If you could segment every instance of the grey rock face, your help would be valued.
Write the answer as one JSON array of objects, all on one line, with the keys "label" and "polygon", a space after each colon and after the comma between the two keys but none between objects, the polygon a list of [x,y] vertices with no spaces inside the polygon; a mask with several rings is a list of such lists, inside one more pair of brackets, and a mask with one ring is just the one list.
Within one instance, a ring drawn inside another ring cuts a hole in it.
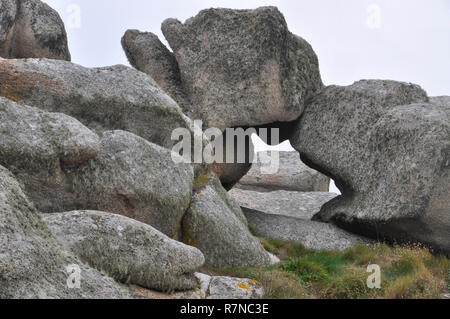
[{"label": "grey rock face", "polygon": [[150,32],[140,32],[137,30],[127,30],[122,39],[122,45],[129,61],[135,68],[151,76],[157,82],[160,87],[179,103],[183,103],[185,98],[183,93],[179,68],[175,57],[159,39],[156,35]]},{"label": "grey rock face", "polygon": [[338,194],[321,192],[312,192],[308,193],[284,191],[264,192],[264,193],[252,191],[248,191],[235,188],[228,193],[238,202],[240,206],[256,210],[270,214],[281,215],[310,220],[316,214],[320,211],[322,206],[336,197]]},{"label": "grey rock face", "polygon": [[299,153],[295,152],[278,152],[279,168],[276,173],[266,172],[270,167],[270,162],[266,164],[266,159],[271,158],[275,152],[262,152],[258,154],[257,162],[252,165],[250,170],[239,182],[236,187],[241,189],[262,192],[267,192],[283,190],[286,191],[311,192],[328,192],[329,189],[330,179],[324,175],[306,166],[300,159]]},{"label": "grey rock face", "polygon": [[126,32],[122,44],[132,65],[154,77],[168,93],[180,103],[188,116],[202,119],[207,127],[217,127],[223,130],[228,127],[251,126],[296,120],[301,114],[306,100],[322,87],[317,58],[310,45],[301,38],[290,33],[283,15],[274,7],[264,7],[254,10],[211,9],[204,10],[183,24],[176,19],[167,19],[162,26],[162,30],[174,53],[166,50],[155,35],[134,30]]},{"label": "grey rock face", "polygon": [[209,286],[209,291],[208,295],[206,299],[262,299],[264,296],[264,288],[260,283],[253,280],[246,279],[242,279],[226,277],[212,277]]},{"label": "grey rock face", "polygon": [[35,106],[48,111],[59,112],[75,117],[86,126],[98,132],[119,129],[129,131],[153,143],[170,148],[176,143],[171,140],[172,131],[176,128],[190,128],[190,121],[181,111],[180,107],[168,96],[164,93],[150,77],[143,73],[121,65],[109,67],[89,69],[69,62],[43,59],[11,60],[0,59],[0,96],[9,97],[29,105]]},{"label": "grey rock face", "polygon": [[[126,32],[122,40],[122,44],[131,64],[138,69],[152,76],[156,81],[182,108],[191,119],[202,119],[205,128],[216,127],[222,130],[234,127],[254,127],[258,129],[273,125],[281,129],[281,137],[288,138],[291,133],[291,126],[283,122],[294,121],[301,115],[305,101],[322,88],[317,56],[307,42],[289,32],[283,15],[274,7],[263,7],[255,10],[210,9],[201,11],[198,15],[188,20],[184,24],[174,19],[165,20],[161,28],[174,53],[169,51],[154,34],[130,30]],[[212,167],[226,189],[231,189],[250,169],[250,161],[242,164],[223,164],[217,163]]]},{"label": "grey rock face", "polygon": [[168,150],[151,143],[131,133],[120,131],[104,132],[101,142],[101,151],[96,158],[80,166],[65,169],[66,188],[58,190],[53,190],[53,196],[40,193],[34,197],[47,199],[48,206],[42,205],[46,212],[55,212],[86,209],[105,211],[126,216],[150,225],[167,235],[175,238],[179,230],[183,216],[190,203],[193,185],[194,175],[192,166],[188,164],[175,164],[172,160],[172,153]]},{"label": "grey rock face", "polygon": [[[0,298],[26,299],[31,298],[129,298],[137,296],[128,287],[119,284],[95,270],[85,265],[62,246],[52,234],[43,221],[40,214],[28,200],[22,191],[19,184],[10,172],[0,166],[0,292]],[[79,289],[70,289],[67,284],[70,273],[66,272],[69,265],[78,265],[80,269],[81,280]]]},{"label": "grey rock face", "polygon": [[254,280],[248,279],[228,277],[218,276],[211,276],[200,273],[195,274],[199,282],[200,287],[194,290],[183,292],[178,292],[171,294],[163,294],[155,291],[141,290],[141,296],[152,299],[187,299],[191,300],[212,299],[225,299],[229,300],[246,299],[262,299],[264,296],[264,288],[260,283]]},{"label": "grey rock face", "polygon": [[46,112],[36,108],[16,103],[0,96],[0,160],[3,165],[34,171],[44,168],[53,171],[60,169],[60,163],[67,165],[77,165],[95,157],[99,153],[100,145],[99,137],[75,119],[63,114]]},{"label": "grey rock face", "polygon": [[36,108],[16,103],[8,99],[0,97],[0,164],[11,170],[24,185],[26,192],[32,201],[40,208],[48,208],[47,201],[62,199],[61,196],[54,196],[66,189],[67,182],[63,172],[64,168],[80,165],[96,156],[100,150],[100,140],[98,136],[76,120],[64,114],[46,112]]},{"label": "grey rock face", "polygon": [[44,3],[38,0],[2,0],[0,17],[0,56],[7,58],[46,58],[70,61],[71,58],[67,42],[67,36],[63,22],[57,12]]},{"label": "grey rock face", "polygon": [[285,216],[269,214],[246,208],[242,208],[247,218],[249,223],[261,237],[282,240],[288,242],[299,243],[312,250],[342,251],[357,245],[369,243],[369,240],[347,232],[331,224]]},{"label": "grey rock face", "polygon": [[45,214],[44,220],[53,233],[64,243],[82,260],[96,269],[106,273],[113,278],[120,282],[138,285],[147,288],[157,289],[162,291],[185,290],[197,288],[198,284],[194,273],[197,268],[202,266],[204,262],[204,257],[198,249],[180,243],[169,238],[150,226],[122,216],[107,213],[90,211],[75,211],[58,214]]},{"label": "grey rock face", "polygon": [[360,81],[348,87],[328,87],[313,100],[298,123],[298,129],[292,144],[300,153],[305,162],[334,178],[343,195],[325,205],[315,219],[325,221],[332,221],[350,230],[388,240],[420,242],[441,251],[449,252],[450,242],[450,211],[448,198],[449,180],[450,131],[449,108],[426,103],[428,99],[426,93],[416,85],[389,81]]},{"label": "grey rock face", "polygon": [[258,240],[251,235],[247,227],[246,220],[239,206],[233,201],[222,187],[219,180],[215,176],[211,176],[206,185],[193,196],[192,201],[183,221],[183,234],[184,242],[197,248],[205,254],[206,263],[215,267],[263,266],[268,265],[272,263],[271,255],[266,252]]}]

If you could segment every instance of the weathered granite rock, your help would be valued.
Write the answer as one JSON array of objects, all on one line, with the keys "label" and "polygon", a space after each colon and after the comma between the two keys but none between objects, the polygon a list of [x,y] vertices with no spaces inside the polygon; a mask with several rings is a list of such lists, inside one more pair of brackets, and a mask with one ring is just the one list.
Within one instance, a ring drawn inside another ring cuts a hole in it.
[{"label": "weathered granite rock", "polygon": [[450,125],[450,108],[427,103],[429,98],[420,87],[410,84],[388,81],[360,81],[348,87],[330,86],[314,98],[299,121],[297,132],[291,143],[300,153],[305,163],[332,177],[343,194],[325,205],[315,219],[325,221],[331,221],[349,230],[377,238],[401,242],[419,242],[430,246],[438,251],[450,252],[450,210],[448,198],[449,183]]},{"label": "weathered granite rock", "polygon": [[[212,9],[204,10],[183,24],[176,19],[167,19],[162,26],[163,32],[172,49],[173,53],[166,48],[155,34],[131,30],[127,31],[122,39],[122,45],[131,64],[138,69],[152,76],[156,81],[181,107],[190,118],[203,120],[204,128],[216,127],[223,131],[227,128],[238,127],[254,127],[258,129],[275,126],[280,129],[280,143],[291,135],[293,126],[285,122],[296,120],[302,113],[305,101],[323,87],[319,70],[317,57],[309,44],[304,40],[290,33],[283,15],[274,7],[263,7],[255,10]],[[251,161],[240,164],[227,164],[217,163],[212,167],[226,189],[230,189],[249,170]]]},{"label": "weathered granite rock", "polygon": [[270,167],[270,163],[265,160],[271,156],[275,156],[270,152],[260,152],[256,161],[250,170],[239,182],[236,187],[241,189],[262,192],[268,192],[282,190],[288,191],[309,192],[328,192],[329,189],[330,179],[324,175],[306,166],[300,159],[299,153],[295,152],[276,152],[278,157],[279,163],[277,173],[267,172]]},{"label": "weathered granite rock", "polygon": [[185,243],[198,248],[205,255],[206,263],[215,267],[263,266],[268,265],[277,261],[275,257],[266,252],[258,240],[251,235],[248,229],[246,220],[240,208],[222,187],[219,180],[215,175],[207,176],[208,180],[198,190],[193,196],[192,201],[183,221],[183,238]]},{"label": "weathered granite rock", "polygon": [[262,285],[258,282],[253,280],[245,279],[241,279],[226,277],[212,277],[209,286],[209,291],[207,299],[262,299],[264,296],[264,289]]},{"label": "weathered granite rock", "polygon": [[163,21],[162,30],[174,53],[164,50],[160,41],[154,35],[128,31],[123,40],[123,46],[132,64],[154,76],[165,65],[169,65],[163,76],[155,76],[164,79],[163,86],[173,98],[177,98],[179,90],[185,94],[183,101],[177,101],[184,106],[188,116],[196,116],[202,118],[207,127],[216,127],[223,129],[228,127],[255,126],[277,122],[287,122],[297,119],[301,114],[306,100],[322,87],[317,58],[310,45],[304,40],[290,33],[283,15],[274,7],[262,7],[255,10],[210,9],[201,11],[198,15],[188,20],[183,24],[174,18]]},{"label": "weathered granite rock", "polygon": [[75,119],[63,114],[46,112],[36,108],[16,103],[0,96],[0,163],[16,170],[25,170],[35,172],[45,170],[54,176],[62,164],[69,165],[77,165],[95,157],[99,153],[100,147],[99,137]]},{"label": "weathered granite rock", "polygon": [[0,56],[4,56],[4,57],[8,56],[10,40],[13,34],[12,30],[16,19],[17,13],[17,0],[2,0],[0,3]]},{"label": "weathered granite rock", "polygon": [[[29,201],[22,191],[19,184],[10,172],[0,166],[0,298],[24,299],[33,298],[119,298],[131,298],[139,296],[130,290],[127,286],[119,284],[112,279],[85,265],[70,252],[64,248],[52,234],[43,221],[40,214]],[[72,265],[77,265],[80,270],[80,288],[71,289],[68,285],[70,274],[66,268]]]},{"label": "weathered granite rock", "polygon": [[183,292],[178,292],[171,294],[163,294],[155,291],[151,291],[143,289],[139,289],[140,294],[144,297],[152,299],[198,299],[224,299],[228,300],[247,299],[262,299],[265,293],[264,288],[260,283],[254,280],[219,276],[211,276],[200,273],[195,274],[199,282],[200,288],[191,291]]},{"label": "weathered granite rock", "polygon": [[315,250],[342,251],[357,245],[371,243],[368,239],[352,234],[331,224],[285,216],[269,214],[250,209],[243,207],[243,211],[247,218],[249,223],[259,236],[266,238],[276,239],[288,242],[293,242],[302,244],[307,248]]},{"label": "weathered granite rock", "polygon": [[191,200],[194,178],[193,167],[189,164],[177,164],[172,161],[172,152],[168,150],[151,143],[131,133],[122,131],[104,132],[101,142],[101,151],[96,158],[77,167],[69,167],[65,170],[66,188],[58,190],[53,190],[54,195],[39,193],[39,198],[47,199],[48,205],[42,205],[46,212],[57,212],[75,210],[94,210],[105,211],[126,216],[150,225],[167,235],[175,238],[180,229],[182,218]]},{"label": "weathered granite rock", "polygon": [[98,136],[76,120],[64,114],[46,112],[36,108],[16,103],[8,99],[0,97],[0,164],[8,168],[24,185],[24,189],[29,197],[41,210],[52,210],[48,202],[55,201],[63,200],[63,196],[56,196],[65,192],[67,183],[63,170],[67,167],[77,166],[97,156],[100,150],[100,140]]},{"label": "weathered granite rock", "polygon": [[64,61],[40,59],[14,60],[0,59],[0,96],[5,96],[29,105],[35,106],[48,111],[64,113],[74,117],[88,127],[98,132],[109,130],[125,130],[133,133],[151,142],[170,149],[176,143],[170,139],[174,129],[179,128],[191,129],[190,120],[182,113],[180,108],[170,97],[166,95],[148,75],[130,68],[120,65],[109,67],[90,69]]},{"label": "weathered granite rock", "polygon": [[264,193],[252,191],[248,191],[235,188],[228,193],[237,201],[240,206],[256,210],[270,214],[288,216],[303,219],[311,220],[313,216],[319,212],[324,204],[337,197],[338,194],[321,192],[312,192],[308,193],[284,191],[264,192]]},{"label": "weathered granite rock", "polygon": [[204,264],[204,256],[198,249],[185,245],[169,238],[150,226],[119,215],[93,211],[75,211],[65,213],[44,215],[44,220],[52,232],[82,260],[96,269],[105,273],[120,282],[128,284],[133,284],[162,291],[187,290],[197,288],[198,282],[194,275],[195,270]]},{"label": "weathered granite rock", "polygon": [[70,61],[71,57],[68,47],[66,31],[63,22],[57,12],[44,3],[38,0],[2,0],[0,4],[0,56],[6,58],[46,58],[64,60]]},{"label": "weathered granite rock", "polygon": [[139,70],[151,76],[157,82],[160,87],[179,103],[185,103],[179,68],[175,57],[159,39],[156,35],[150,32],[146,32],[142,33],[137,30],[127,30],[122,39],[122,44],[130,64]]},{"label": "weathered granite rock", "polygon": [[433,104],[438,105],[436,106],[447,108],[447,109],[450,108],[450,96],[441,96],[437,97],[430,97],[430,103]]}]

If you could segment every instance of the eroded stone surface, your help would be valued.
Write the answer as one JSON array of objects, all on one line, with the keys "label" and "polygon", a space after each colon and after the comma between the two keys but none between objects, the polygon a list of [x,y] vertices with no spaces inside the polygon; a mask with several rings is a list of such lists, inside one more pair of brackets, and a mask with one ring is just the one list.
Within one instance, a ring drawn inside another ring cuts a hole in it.
[{"label": "eroded stone surface", "polygon": [[122,216],[118,215],[95,211],[75,211],[64,213],[48,214],[44,215],[44,220],[53,233],[64,243],[81,259],[96,269],[104,272],[118,281],[124,283],[137,285],[162,291],[187,290],[197,288],[198,282],[193,273],[204,264],[203,254],[197,249],[171,239],[150,226]]},{"label": "eroded stone surface", "polygon": [[0,56],[6,58],[46,58],[70,61],[71,58],[68,46],[66,30],[59,14],[45,3],[38,0],[3,0],[0,4]]},{"label": "eroded stone surface", "polygon": [[379,238],[402,242],[420,242],[440,251],[448,252],[450,245],[450,210],[448,198],[449,181],[450,127],[450,109],[436,100],[429,105],[426,93],[416,85],[391,81],[360,81],[348,87],[331,86],[314,98],[299,121],[297,131],[291,143],[301,154],[303,161],[334,178],[343,194],[325,205],[315,219],[323,221],[331,221],[352,231]]}]

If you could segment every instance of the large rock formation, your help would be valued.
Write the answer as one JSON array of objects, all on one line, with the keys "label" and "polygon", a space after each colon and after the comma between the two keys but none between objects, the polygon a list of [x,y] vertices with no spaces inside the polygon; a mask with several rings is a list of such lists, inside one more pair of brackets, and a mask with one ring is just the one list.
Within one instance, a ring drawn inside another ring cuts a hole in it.
[{"label": "large rock formation", "polygon": [[255,126],[277,122],[287,122],[297,119],[302,113],[305,101],[322,87],[317,58],[310,45],[305,41],[289,32],[284,16],[274,7],[264,7],[254,10],[211,9],[204,10],[183,24],[176,19],[167,19],[162,26],[162,30],[174,53],[169,52],[152,33],[140,33],[135,30],[129,31],[125,34],[122,43],[131,63],[136,67],[160,80],[161,86],[175,99],[181,95],[179,102],[184,107],[187,114],[202,119],[207,127],[216,127],[223,129],[228,127]]},{"label": "large rock formation", "polygon": [[[284,191],[311,192],[329,192],[330,179],[326,176],[306,166],[300,159],[299,153],[295,152],[275,152],[260,152],[256,161],[252,166],[251,170],[243,177],[235,187],[246,190],[261,192]],[[272,158],[277,159],[278,163],[276,173],[268,171],[272,163],[265,161]]]},{"label": "large rock formation", "polygon": [[[10,172],[0,166],[0,293],[0,298],[24,299],[29,298],[129,298],[137,296],[128,287],[118,284],[112,279],[85,265],[71,253],[64,248],[52,234],[43,221],[40,214],[29,201],[22,191],[19,184]],[[78,265],[80,272],[80,288],[71,288],[68,284],[70,274],[67,269],[72,265]]]},{"label": "large rock formation", "polygon": [[176,143],[171,140],[172,131],[177,128],[184,128],[191,129],[191,122],[182,112],[180,108],[170,97],[166,95],[150,77],[143,73],[121,65],[102,68],[87,68],[64,61],[40,59],[14,60],[0,59],[0,95],[26,104],[35,106],[48,111],[64,113],[74,117],[93,130],[100,132],[119,129],[129,131],[153,143],[170,148]]},{"label": "large rock formation", "polygon": [[169,238],[150,226],[119,215],[93,211],[76,211],[58,214],[45,214],[44,220],[52,232],[64,243],[82,260],[93,267],[105,273],[120,282],[163,291],[184,290],[198,288],[198,283],[194,273],[204,262],[203,254],[197,249],[183,244]]},{"label": "large rock formation", "polygon": [[246,219],[239,207],[221,186],[220,181],[212,174],[194,195],[192,201],[183,221],[183,226],[182,230],[185,243],[192,245],[200,249],[204,253],[207,264],[217,267],[265,266],[278,261],[275,257],[266,252],[258,240],[251,235],[248,229]]},{"label": "large rock formation", "polygon": [[238,202],[240,206],[256,210],[270,214],[289,216],[304,219],[310,219],[321,210],[321,207],[326,203],[337,197],[338,194],[321,192],[310,192],[306,193],[300,192],[283,191],[263,192],[248,191],[235,188],[228,193]]},{"label": "large rock formation", "polygon": [[448,198],[449,180],[450,128],[450,107],[441,104],[437,98],[429,105],[427,95],[420,87],[410,84],[388,81],[360,81],[348,87],[330,86],[314,98],[299,121],[297,131],[292,141],[293,146],[299,151],[304,162],[333,178],[343,194],[325,205],[315,219],[325,221],[332,221],[350,230],[375,237],[404,242],[405,241],[421,242],[441,251],[450,252],[450,210]]},{"label": "large rock formation", "polygon": [[63,22],[57,12],[44,3],[38,0],[2,0],[0,3],[0,56],[6,58],[46,58],[64,60],[70,61],[71,58],[67,42],[67,37]]},{"label": "large rock formation", "polygon": [[[202,120],[205,128],[216,127],[223,131],[227,128],[244,127],[254,127],[259,129],[267,126],[281,128],[280,142],[291,134],[292,125],[287,122],[296,120],[303,112],[305,101],[322,87],[317,57],[309,44],[299,37],[290,33],[283,15],[274,7],[263,7],[255,10],[212,9],[204,10],[183,24],[176,19],[167,19],[162,25],[162,30],[173,51],[169,51],[154,34],[130,30],[126,32],[122,40],[123,47],[131,64],[138,69],[152,76],[169,95],[176,100],[190,118]],[[214,167],[224,186],[229,189],[250,169],[250,161],[245,164],[219,164]]]}]

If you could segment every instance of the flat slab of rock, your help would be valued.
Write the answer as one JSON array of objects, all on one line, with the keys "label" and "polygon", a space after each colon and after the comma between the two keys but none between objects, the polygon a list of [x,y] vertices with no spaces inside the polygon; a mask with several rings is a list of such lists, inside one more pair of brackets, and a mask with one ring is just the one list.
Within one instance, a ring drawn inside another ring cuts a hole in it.
[{"label": "flat slab of rock", "polygon": [[183,220],[183,241],[188,244],[198,248],[205,255],[206,263],[215,267],[223,268],[234,267],[257,266],[266,266],[279,261],[265,250],[258,239],[252,236],[249,231],[247,226],[247,222],[238,204],[237,205],[222,187],[217,177],[213,175],[211,175],[205,185],[194,194],[189,208]]},{"label": "flat slab of rock", "polygon": [[43,59],[10,60],[0,59],[0,95],[47,111],[64,113],[75,118],[88,127],[99,133],[110,130],[124,130],[135,134],[153,143],[171,149],[175,142],[171,140],[173,130],[177,128],[191,129],[191,122],[182,112],[179,106],[159,88],[152,78],[145,74],[134,69],[121,65],[99,68],[86,68],[69,62]]},{"label": "flat slab of rock", "polygon": [[118,215],[95,211],[76,211],[67,213],[45,214],[43,219],[52,232],[82,260],[94,268],[107,274],[119,282],[137,285],[162,291],[185,290],[196,288],[198,284],[194,272],[204,264],[204,256],[198,249],[183,244],[169,238],[149,225]]},{"label": "flat slab of rock", "polygon": [[270,214],[281,215],[310,220],[314,215],[318,213],[323,205],[339,195],[333,193],[315,192],[306,193],[300,192],[283,191],[265,192],[250,191],[234,188],[229,193],[239,204],[240,206],[256,210]]},{"label": "flat slab of rock", "polygon": [[228,277],[218,276],[211,276],[200,273],[195,273],[201,287],[192,291],[184,292],[180,292],[172,294],[164,294],[139,288],[138,290],[142,296],[151,299],[224,299],[228,300],[251,299],[260,299],[264,298],[264,287],[258,282],[254,280],[248,279]]},{"label": "flat slab of rock", "polygon": [[396,242],[418,242],[444,253],[450,253],[450,202],[447,197],[450,186],[450,109],[447,104],[433,98],[430,104],[426,93],[416,85],[391,81],[372,80],[359,82],[347,87],[330,86],[314,98],[299,121],[297,129],[291,141],[294,148],[300,152],[304,162],[334,178],[343,195],[325,205],[315,219],[323,221],[331,221],[347,229],[364,235]]},{"label": "flat slab of rock", "polygon": [[[106,299],[115,298],[119,299],[140,297],[137,293],[126,286],[118,283],[94,269],[84,264],[61,244],[48,228],[42,219],[41,215],[27,198],[12,174],[0,165],[0,257],[1,280],[0,299],[32,299],[39,298],[74,299],[91,298]],[[70,288],[68,284],[72,273],[70,266],[77,266],[80,272],[80,289]]]},{"label": "flat slab of rock", "polygon": [[278,215],[273,215],[249,209],[242,207],[243,210],[248,220],[249,224],[257,232],[259,237],[282,240],[288,242],[293,242],[302,244],[307,248],[315,250],[342,251],[357,245],[369,243],[369,240],[350,233],[343,230],[334,225],[320,222]]},{"label": "flat slab of rock", "polygon": [[[236,186],[236,188],[261,192],[268,192],[282,190],[288,191],[309,192],[328,192],[330,181],[328,177],[306,166],[300,159],[300,154],[297,152],[261,152],[257,154],[257,160],[252,166],[250,170],[239,182]],[[273,169],[270,165],[276,165],[269,160],[278,159],[278,169]]]},{"label": "flat slab of rock", "polygon": [[67,36],[64,24],[58,13],[42,1],[36,0],[2,0],[0,4],[0,56],[6,58],[46,58],[64,60],[70,61],[71,57],[68,47]]}]

